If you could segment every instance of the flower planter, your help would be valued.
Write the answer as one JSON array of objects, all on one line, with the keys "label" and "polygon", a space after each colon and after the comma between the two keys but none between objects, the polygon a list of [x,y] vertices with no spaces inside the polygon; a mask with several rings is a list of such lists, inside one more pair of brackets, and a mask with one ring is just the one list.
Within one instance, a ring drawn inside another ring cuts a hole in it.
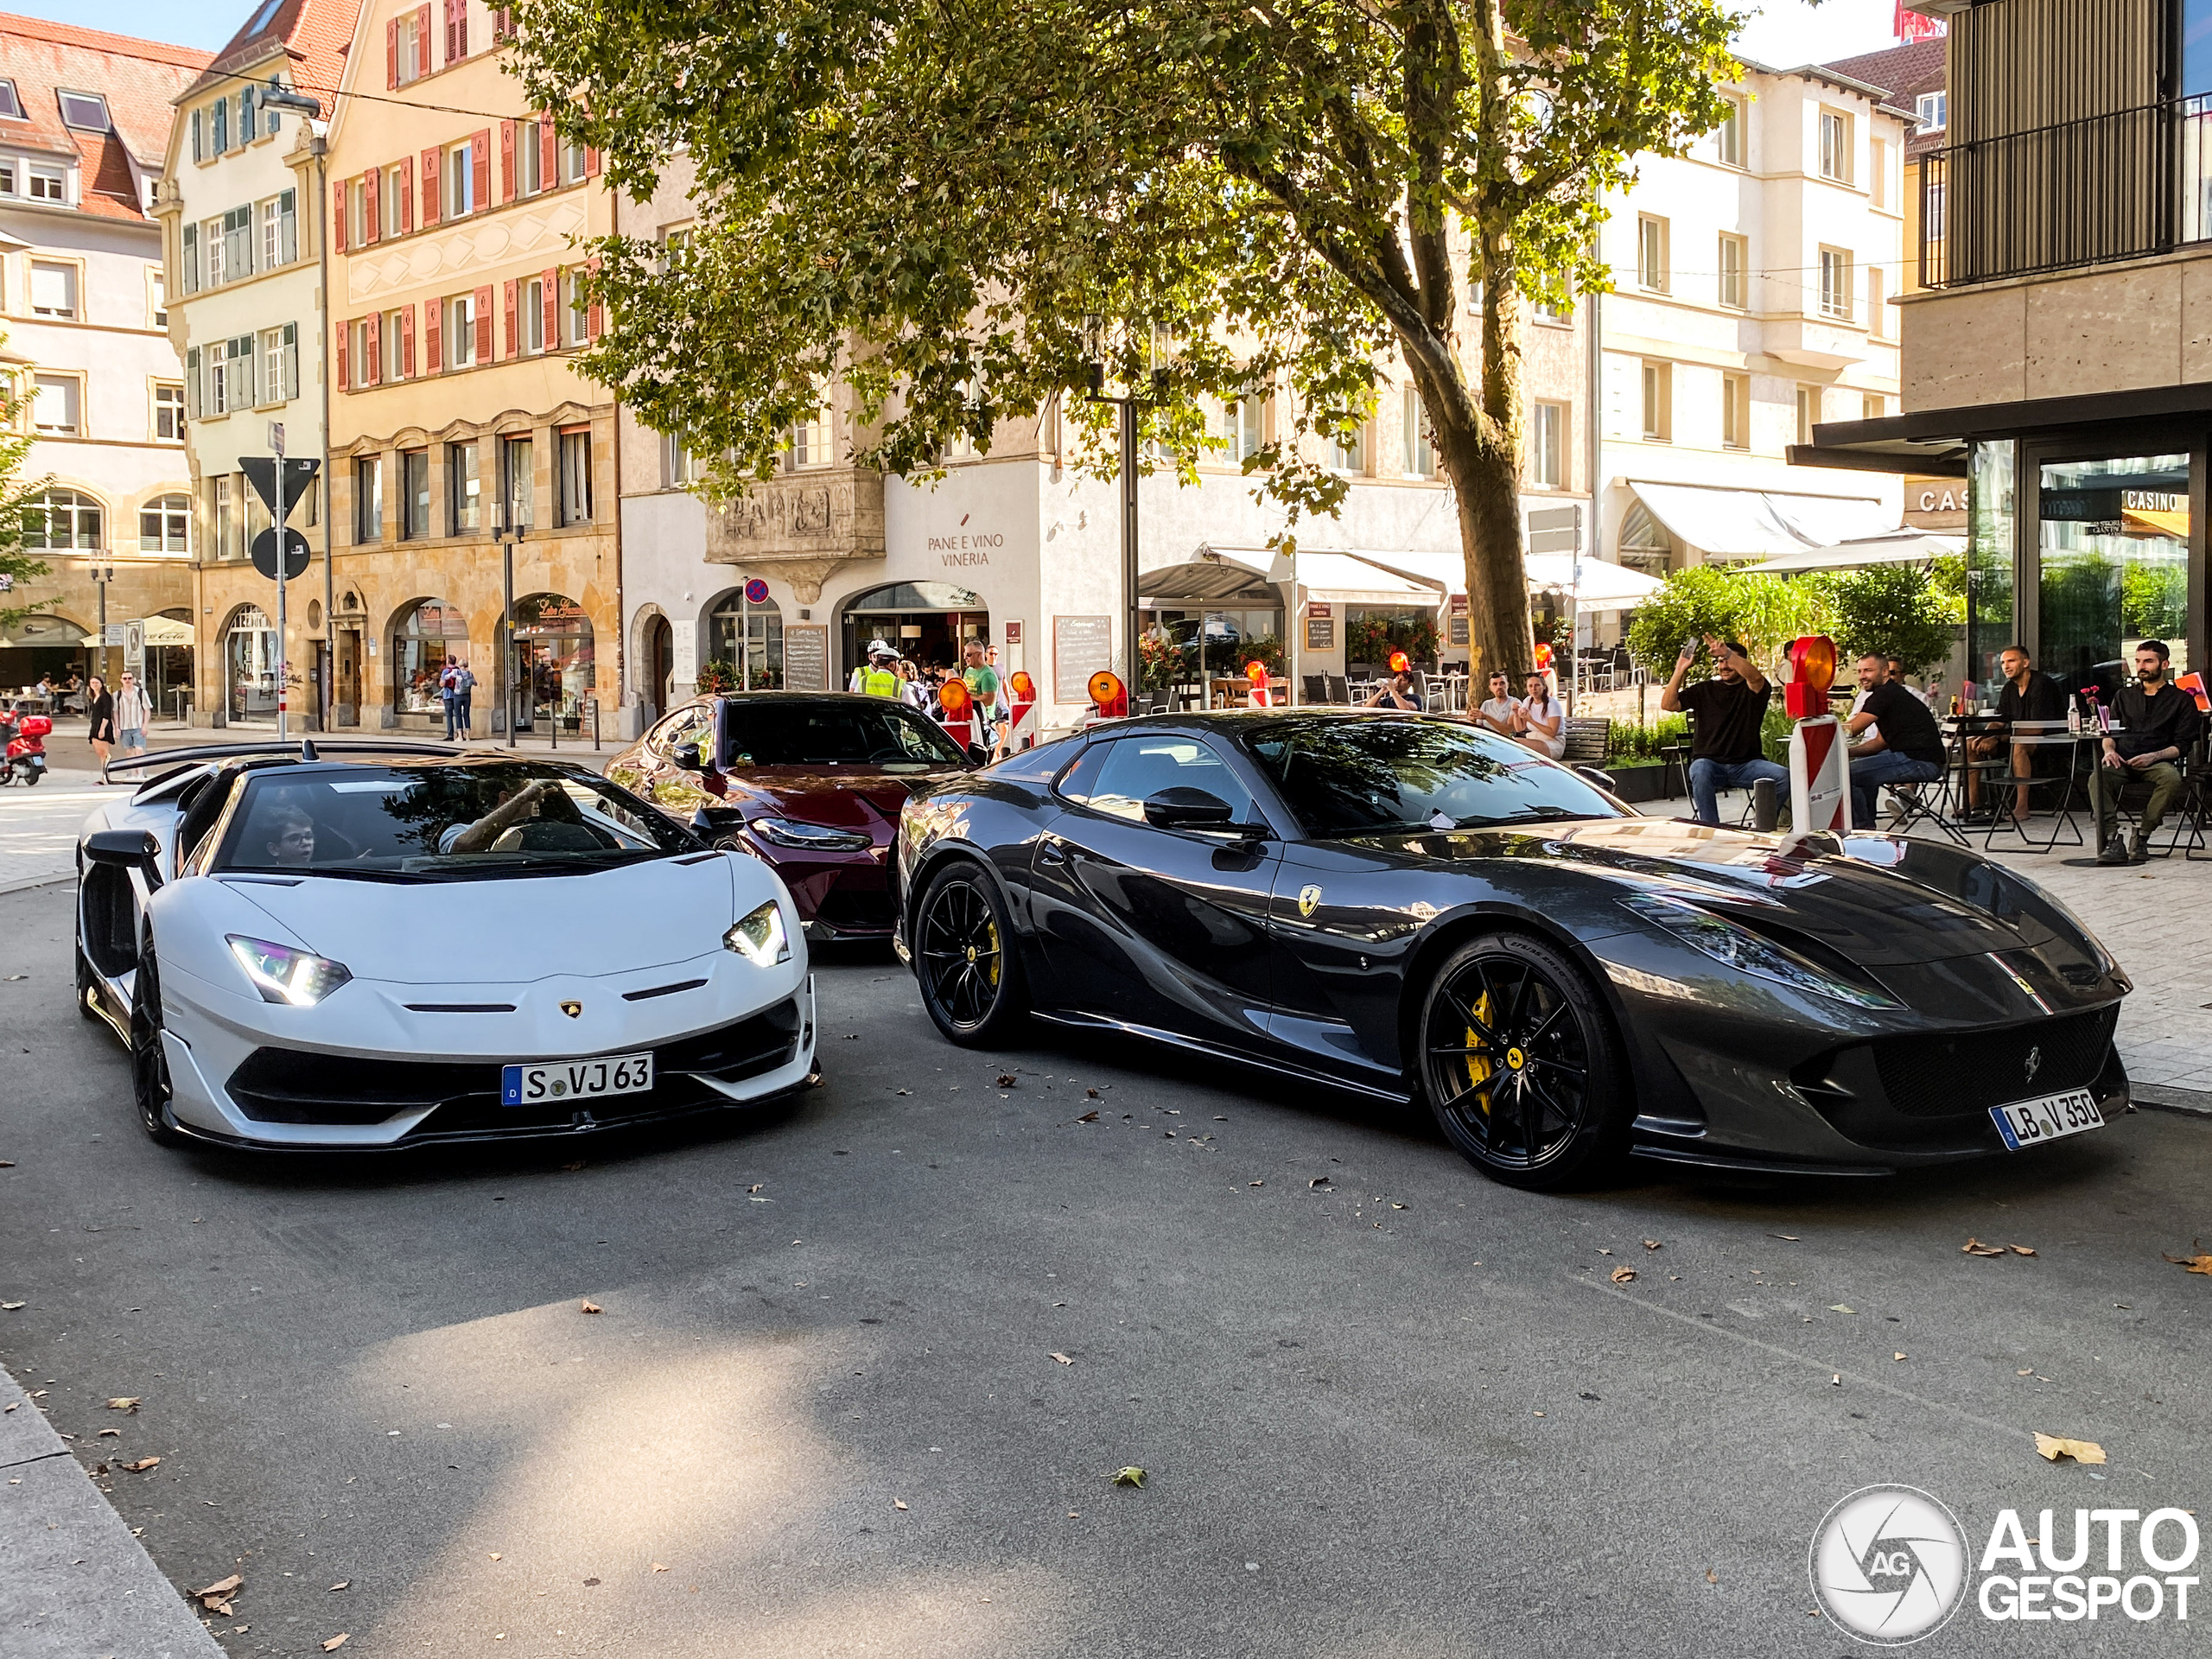
[{"label": "flower planter", "polygon": [[1614,793],[1623,801],[1634,804],[1663,798],[1662,782],[1669,770],[1662,763],[1604,767],[1614,779]]}]

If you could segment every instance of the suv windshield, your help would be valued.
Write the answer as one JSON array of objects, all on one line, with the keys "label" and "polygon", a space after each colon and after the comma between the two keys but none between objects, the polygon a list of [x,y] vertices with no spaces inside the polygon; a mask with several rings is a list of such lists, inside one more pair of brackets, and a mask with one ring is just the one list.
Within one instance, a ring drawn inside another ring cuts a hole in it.
[{"label": "suv windshield", "polygon": [[885,700],[731,700],[723,705],[725,766],[850,766],[893,773],[909,773],[970,765],[967,753],[940,728],[902,705]]},{"label": "suv windshield", "polygon": [[1464,829],[1541,821],[1622,817],[1621,809],[1581,778],[1504,738],[1453,722],[1392,715],[1363,719],[1296,720],[1259,727],[1244,734],[1243,743],[1312,837],[1322,838],[1404,830]]},{"label": "suv windshield", "polygon": [[329,874],[400,880],[584,872],[702,849],[705,843],[630,795],[598,778],[540,763],[469,761],[272,770],[247,777],[209,870]]}]

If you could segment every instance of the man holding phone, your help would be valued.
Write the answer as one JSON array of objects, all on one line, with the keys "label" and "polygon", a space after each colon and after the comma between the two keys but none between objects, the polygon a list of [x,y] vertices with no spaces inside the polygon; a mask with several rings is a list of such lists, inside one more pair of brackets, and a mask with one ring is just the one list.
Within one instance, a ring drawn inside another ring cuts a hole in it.
[{"label": "man holding phone", "polygon": [[1772,686],[1748,657],[1740,643],[1708,635],[1703,642],[1713,654],[1713,677],[1690,685],[1683,683],[1700,645],[1695,636],[1683,644],[1673,675],[1659,699],[1662,711],[1690,713],[1694,721],[1689,780],[1696,822],[1716,826],[1719,822],[1718,796],[1722,789],[1751,789],[1760,778],[1770,779],[1783,791],[1789,785],[1787,768],[1764,757],[1762,733],[1764,717],[1771,698]]}]

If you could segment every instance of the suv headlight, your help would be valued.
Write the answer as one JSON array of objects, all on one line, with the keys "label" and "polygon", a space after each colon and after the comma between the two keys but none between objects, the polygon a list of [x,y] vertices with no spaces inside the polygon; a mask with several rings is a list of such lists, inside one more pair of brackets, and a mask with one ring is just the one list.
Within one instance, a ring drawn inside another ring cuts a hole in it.
[{"label": "suv headlight", "polygon": [[350,972],[343,964],[283,945],[239,936],[226,936],[230,950],[265,1001],[300,1007],[313,1007],[351,979]]},{"label": "suv headlight", "polygon": [[723,945],[763,968],[789,961],[791,951],[779,903],[772,900],[762,904],[734,925],[723,935]]},{"label": "suv headlight", "polygon": [[1620,904],[1641,918],[1662,927],[1696,950],[1738,971],[1773,981],[1799,990],[1859,1007],[1888,1008],[1904,1006],[1897,999],[1873,987],[1850,981],[1752,930],[1723,916],[1683,901],[1651,893],[1621,898]]},{"label": "suv headlight", "polygon": [[747,827],[760,838],[780,848],[804,850],[861,850],[873,847],[873,838],[868,834],[836,829],[830,826],[772,817],[753,819]]}]

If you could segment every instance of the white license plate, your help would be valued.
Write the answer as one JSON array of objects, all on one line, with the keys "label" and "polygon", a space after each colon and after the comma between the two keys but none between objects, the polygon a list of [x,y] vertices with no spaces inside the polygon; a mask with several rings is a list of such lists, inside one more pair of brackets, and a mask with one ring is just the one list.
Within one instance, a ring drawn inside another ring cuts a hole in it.
[{"label": "white license plate", "polygon": [[532,1105],[645,1091],[653,1088],[653,1055],[648,1052],[629,1055],[504,1065],[502,1069],[502,1103],[508,1106]]},{"label": "white license plate", "polygon": [[2076,1090],[2050,1096],[1989,1109],[1991,1116],[2008,1150],[2016,1151],[2031,1145],[2101,1127],[2105,1122],[2094,1096],[2088,1090]]}]

